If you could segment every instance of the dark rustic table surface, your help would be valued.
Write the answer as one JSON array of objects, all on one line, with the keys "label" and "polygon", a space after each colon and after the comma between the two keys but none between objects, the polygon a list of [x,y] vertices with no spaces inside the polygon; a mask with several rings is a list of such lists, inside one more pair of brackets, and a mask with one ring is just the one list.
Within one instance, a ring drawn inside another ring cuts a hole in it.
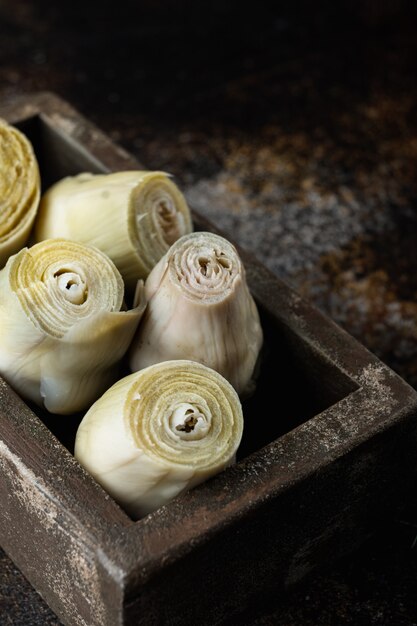
[{"label": "dark rustic table surface", "polygon": [[[367,346],[415,387],[417,383],[417,54],[416,7],[412,1],[273,2],[251,3],[173,1],[65,2],[0,0],[0,100],[6,101],[21,93],[49,89],[64,97],[148,167],[170,171],[196,207]],[[361,550],[312,575],[272,605],[259,602],[247,617],[247,624],[412,626],[417,623],[417,514],[414,493],[375,529],[375,535]],[[4,553],[0,551],[0,623],[30,626],[60,623]]]}]

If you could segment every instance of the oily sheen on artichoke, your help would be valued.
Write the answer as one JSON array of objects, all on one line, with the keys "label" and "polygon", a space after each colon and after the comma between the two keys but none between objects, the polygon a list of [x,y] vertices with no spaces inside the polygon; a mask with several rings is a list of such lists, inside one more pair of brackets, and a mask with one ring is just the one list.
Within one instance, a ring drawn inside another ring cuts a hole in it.
[{"label": "oily sheen on artichoke", "polygon": [[0,374],[25,398],[35,402],[52,412],[64,414],[87,409],[116,378],[118,363],[128,348],[144,309],[143,290],[138,289],[138,301],[134,309],[123,312],[124,286],[120,273],[108,257],[95,248],[64,240],[48,240],[29,248],[25,248],[11,258],[0,273]]},{"label": "oily sheen on artichoke", "polygon": [[231,385],[217,372],[195,362],[181,360],[160,363],[123,378],[107,391],[87,412],[80,425],[76,436],[75,457],[96,480],[134,518],[141,517],[168,502],[177,495],[219,472],[234,462],[243,431],[243,417],[239,397]]},{"label": "oily sheen on artichoke", "polygon": [[37,212],[40,195],[40,178],[38,164],[32,147],[28,139],[19,130],[0,119],[0,268],[4,266],[9,256],[15,253],[26,243]]},{"label": "oily sheen on artichoke", "polygon": [[131,370],[136,371],[158,362],[174,359],[187,359],[199,362],[219,372],[230,382],[239,394],[247,393],[253,385],[253,375],[263,338],[257,307],[248,289],[244,268],[235,248],[228,240],[209,232],[197,232],[185,236],[174,243],[150,274],[145,284],[145,291],[148,305],[130,353]]},{"label": "oily sheen on artichoke", "polygon": [[189,209],[181,192],[168,175],[162,172],[128,171],[99,175],[86,173],[63,179],[50,188],[42,197],[35,228],[35,240],[39,241],[53,237],[61,237],[96,246],[111,258],[121,273],[128,289],[134,291],[138,279],[144,279],[174,241],[192,230],[192,223]]}]

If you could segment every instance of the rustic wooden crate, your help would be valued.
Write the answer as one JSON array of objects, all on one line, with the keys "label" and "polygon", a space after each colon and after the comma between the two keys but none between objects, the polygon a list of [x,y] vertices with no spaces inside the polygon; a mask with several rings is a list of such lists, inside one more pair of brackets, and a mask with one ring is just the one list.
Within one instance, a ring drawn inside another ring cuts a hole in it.
[{"label": "rustic wooden crate", "polygon": [[[48,417],[27,406],[3,381],[0,385],[0,543],[65,624],[112,626],[124,624],[217,624],[236,616],[255,600],[279,593],[313,568],[349,551],[367,537],[378,520],[406,491],[415,475],[417,395],[410,387],[355,340],[290,289],[251,256],[241,251],[248,273],[249,283],[260,309],[266,340],[258,388],[255,396],[244,404],[245,432],[238,464],[137,522],[133,522],[76,462],[71,453],[77,418]],[[136,168],[138,163],[58,97],[43,92],[0,107],[0,115],[17,124],[31,138],[40,163],[45,186],[65,175],[87,170],[97,172]],[[197,227],[215,229],[201,216],[195,215]]]}]

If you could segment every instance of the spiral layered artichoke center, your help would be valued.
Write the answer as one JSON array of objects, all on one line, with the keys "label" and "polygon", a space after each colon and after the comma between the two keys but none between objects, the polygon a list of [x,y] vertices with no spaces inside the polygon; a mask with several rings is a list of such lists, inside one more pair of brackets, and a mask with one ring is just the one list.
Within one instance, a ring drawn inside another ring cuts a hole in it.
[{"label": "spiral layered artichoke center", "polygon": [[222,248],[215,243],[208,243],[188,238],[182,240],[180,245],[173,251],[173,255],[170,261],[173,275],[187,295],[194,299],[207,301],[213,299],[217,301],[224,299],[235,287],[235,282],[241,271],[240,262],[234,250],[226,244]]},{"label": "spiral layered artichoke center", "polygon": [[11,269],[11,285],[27,315],[35,325],[43,329],[46,334],[61,338],[79,320],[96,314],[100,311],[120,311],[124,293],[122,279],[112,262],[97,249],[65,240],[47,240],[34,246],[29,250],[23,250],[13,258]]},{"label": "spiral layered artichoke center", "polygon": [[88,288],[84,277],[79,274],[79,273],[64,269],[54,272],[54,278],[56,281],[56,287],[64,298],[73,304],[83,304],[87,300],[88,292]]},{"label": "spiral layered artichoke center", "polygon": [[181,219],[181,215],[176,208],[172,198],[167,194],[163,193],[155,200],[153,209],[155,215],[157,228],[159,228],[163,238],[169,247],[184,233],[184,227]]},{"label": "spiral layered artichoke center", "polygon": [[182,402],[173,410],[168,422],[170,430],[174,437],[178,437],[184,441],[191,440],[198,440],[203,438],[207,433],[211,424],[211,415],[205,413],[203,407],[196,404],[191,404],[186,402]]}]

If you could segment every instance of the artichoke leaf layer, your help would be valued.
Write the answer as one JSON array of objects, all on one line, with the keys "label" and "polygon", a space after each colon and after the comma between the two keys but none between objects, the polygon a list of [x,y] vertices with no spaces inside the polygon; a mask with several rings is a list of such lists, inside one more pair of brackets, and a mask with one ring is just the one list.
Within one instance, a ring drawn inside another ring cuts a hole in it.
[{"label": "artichoke leaf layer", "polygon": [[38,164],[31,144],[24,134],[14,127],[0,119],[0,268],[4,266],[9,256],[19,251],[26,242],[35,219],[40,197],[40,177]]},{"label": "artichoke leaf layer", "polygon": [[64,240],[48,240],[25,249],[10,258],[6,266],[0,273],[0,374],[25,398],[45,407],[48,411],[65,414],[87,409],[116,379],[118,363],[127,350],[145,308],[143,290],[138,289],[138,301],[135,308],[124,312],[124,286],[120,273],[108,257],[95,248]]},{"label": "artichoke leaf layer", "polygon": [[75,455],[78,460],[115,500],[119,502],[132,517],[138,518],[154,510],[182,492],[200,483],[233,463],[243,432],[242,408],[236,391],[220,374],[198,363],[185,360],[177,360],[157,364],[123,378],[107,391],[89,410],[80,424],[76,438]]},{"label": "artichoke leaf layer", "polygon": [[174,243],[150,274],[145,284],[145,290],[148,306],[131,348],[130,365],[132,370],[136,371],[158,362],[174,359],[187,359],[197,361],[221,373],[235,388],[239,394],[247,393],[253,386],[253,375],[263,339],[263,334],[256,305],[248,289],[244,268],[235,248],[228,240],[209,232],[197,232],[186,235]]}]

